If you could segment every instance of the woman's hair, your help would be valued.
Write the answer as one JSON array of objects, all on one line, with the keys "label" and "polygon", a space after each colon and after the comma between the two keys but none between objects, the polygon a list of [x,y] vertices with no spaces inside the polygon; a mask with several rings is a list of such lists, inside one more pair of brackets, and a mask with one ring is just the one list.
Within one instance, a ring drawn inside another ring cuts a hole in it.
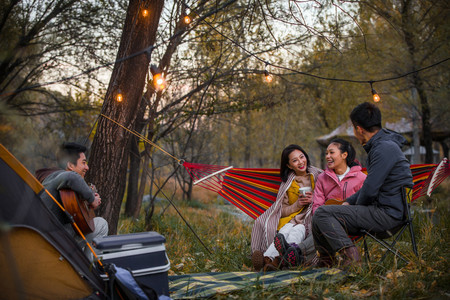
[{"label": "woman's hair", "polygon": [[356,152],[354,148],[351,143],[343,139],[339,138],[336,138],[331,140],[329,144],[336,144],[341,152],[342,153],[343,153],[347,152],[346,162],[347,164],[350,168],[354,166],[359,165],[359,162],[355,159],[356,157]]},{"label": "woman's hair", "polygon": [[300,147],[300,146],[293,144],[292,144],[284,148],[284,149],[281,156],[280,175],[282,181],[285,182],[288,180],[289,172],[290,174],[291,170],[287,165],[289,164],[289,156],[294,150],[298,150],[302,152],[305,156],[307,160],[307,169],[309,169],[310,165],[310,161],[308,155],[305,150]]}]

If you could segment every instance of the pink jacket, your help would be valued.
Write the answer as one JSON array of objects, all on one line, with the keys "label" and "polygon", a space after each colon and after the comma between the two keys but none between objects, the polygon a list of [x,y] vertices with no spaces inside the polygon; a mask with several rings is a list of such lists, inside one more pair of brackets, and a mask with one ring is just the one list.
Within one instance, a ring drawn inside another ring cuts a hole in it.
[{"label": "pink jacket", "polygon": [[353,166],[344,178],[340,182],[334,172],[334,171],[328,168],[321,174],[318,177],[314,191],[313,198],[313,206],[312,208],[313,214],[318,207],[324,204],[328,199],[344,200],[359,190],[362,186],[366,176],[361,170],[363,169],[359,166]]}]

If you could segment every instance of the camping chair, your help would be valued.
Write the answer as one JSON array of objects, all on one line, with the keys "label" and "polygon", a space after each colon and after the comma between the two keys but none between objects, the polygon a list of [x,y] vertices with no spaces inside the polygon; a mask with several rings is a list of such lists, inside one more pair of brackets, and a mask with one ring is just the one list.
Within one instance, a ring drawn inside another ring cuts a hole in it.
[{"label": "camping chair", "polygon": [[[388,253],[392,253],[396,256],[402,260],[407,263],[408,261],[399,251],[395,246],[397,242],[405,231],[407,229],[409,229],[410,237],[411,239],[412,249],[415,255],[418,256],[417,246],[416,244],[411,213],[410,210],[410,205],[412,197],[412,189],[407,187],[402,187],[402,201],[404,208],[404,218],[403,223],[389,230],[381,232],[372,232],[369,230],[361,230],[363,238],[363,242],[365,255],[367,261],[370,261],[370,257],[367,244],[367,237],[371,238],[382,246],[387,250],[380,260],[381,263],[386,257]],[[393,237],[393,241],[389,244],[385,240]]]}]

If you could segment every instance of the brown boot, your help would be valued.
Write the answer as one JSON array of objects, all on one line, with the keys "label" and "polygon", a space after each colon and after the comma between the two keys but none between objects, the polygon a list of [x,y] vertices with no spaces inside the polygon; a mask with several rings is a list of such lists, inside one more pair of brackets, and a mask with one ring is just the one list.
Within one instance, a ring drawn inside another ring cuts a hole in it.
[{"label": "brown boot", "polygon": [[258,251],[253,252],[252,255],[252,263],[255,271],[259,272],[263,267],[264,267],[265,263],[263,252],[256,250]]},{"label": "brown boot", "polygon": [[339,252],[343,258],[344,259],[341,265],[341,266],[345,268],[354,265],[361,265],[361,257],[359,251],[356,246],[351,246],[340,250]]},{"label": "brown boot", "polygon": [[266,272],[271,271],[275,271],[280,270],[281,260],[281,258],[279,257],[275,257],[272,261],[271,259],[267,257],[265,257],[265,261],[267,258],[271,261],[269,261],[265,264],[263,269],[265,273]]}]

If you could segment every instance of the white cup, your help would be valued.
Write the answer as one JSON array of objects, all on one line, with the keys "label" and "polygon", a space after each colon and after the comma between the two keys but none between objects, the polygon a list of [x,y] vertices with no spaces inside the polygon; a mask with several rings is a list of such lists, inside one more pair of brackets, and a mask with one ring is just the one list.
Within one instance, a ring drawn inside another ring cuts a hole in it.
[{"label": "white cup", "polygon": [[299,192],[305,196],[306,194],[306,192],[310,192],[311,191],[311,187],[301,187],[300,189],[299,187]]}]

